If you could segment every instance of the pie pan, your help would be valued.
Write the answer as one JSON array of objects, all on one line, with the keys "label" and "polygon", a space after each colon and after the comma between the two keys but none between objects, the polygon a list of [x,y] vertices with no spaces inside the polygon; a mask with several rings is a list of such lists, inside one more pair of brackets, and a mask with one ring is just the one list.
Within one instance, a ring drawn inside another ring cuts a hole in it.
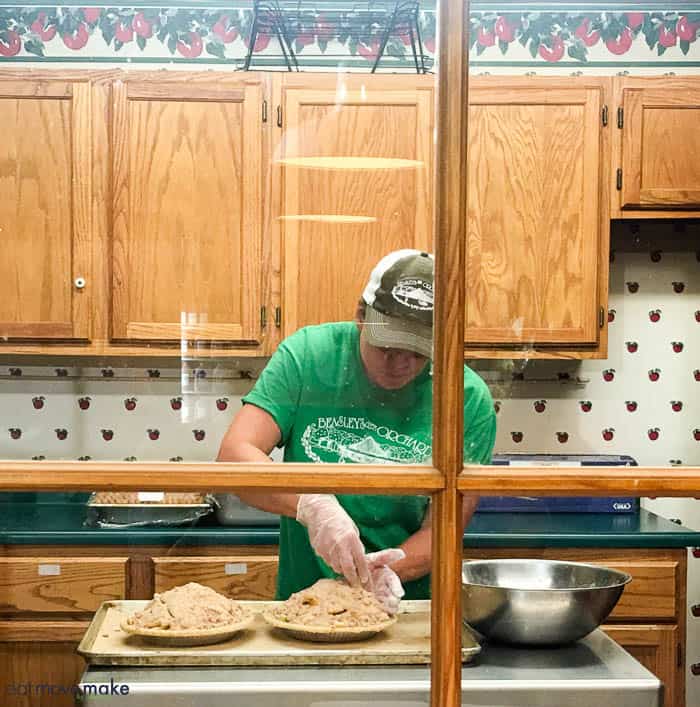
[{"label": "pie pan", "polygon": [[218,626],[210,629],[176,629],[138,628],[129,624],[127,618],[123,619],[120,626],[123,631],[129,634],[163,646],[193,646],[213,644],[228,640],[249,627],[255,619],[255,615],[251,611],[240,622]]},{"label": "pie pan", "polygon": [[270,625],[297,639],[316,642],[335,643],[365,640],[378,634],[396,623],[397,617],[395,616],[383,622],[372,625],[355,627],[341,627],[335,628],[327,626],[311,626],[283,621],[275,617],[271,611],[267,610],[262,613],[263,619]]}]

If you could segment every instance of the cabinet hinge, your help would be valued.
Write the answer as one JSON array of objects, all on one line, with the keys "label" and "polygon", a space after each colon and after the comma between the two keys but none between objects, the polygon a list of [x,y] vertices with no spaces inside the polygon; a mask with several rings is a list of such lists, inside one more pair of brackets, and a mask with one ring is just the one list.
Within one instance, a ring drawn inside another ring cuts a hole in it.
[{"label": "cabinet hinge", "polygon": [[281,307],[277,306],[275,309],[274,321],[277,328],[281,327],[282,320],[281,313]]},{"label": "cabinet hinge", "polygon": [[682,646],[679,642],[677,645],[677,667],[682,669],[683,665],[683,653]]},{"label": "cabinet hinge", "polygon": [[266,326],[267,321],[266,316],[267,316],[266,307],[261,305],[260,310],[260,326],[263,330]]},{"label": "cabinet hinge", "polygon": [[277,105],[277,126],[281,128],[283,124],[282,119],[282,109],[281,105]]},{"label": "cabinet hinge", "polygon": [[622,188],[622,178],[623,174],[621,168],[618,168],[616,172],[616,186],[617,190],[621,190]]},{"label": "cabinet hinge", "polygon": [[263,100],[262,105],[262,123],[266,123],[268,119],[268,107],[267,100]]},{"label": "cabinet hinge", "polygon": [[603,306],[599,307],[599,321],[598,319],[599,328],[601,329],[604,327],[605,323],[605,310]]},{"label": "cabinet hinge", "polygon": [[608,106],[604,105],[602,109],[601,120],[602,118],[602,124],[604,127],[608,125]]},{"label": "cabinet hinge", "polygon": [[624,123],[624,111],[623,107],[618,107],[617,112],[617,127],[622,130]]}]

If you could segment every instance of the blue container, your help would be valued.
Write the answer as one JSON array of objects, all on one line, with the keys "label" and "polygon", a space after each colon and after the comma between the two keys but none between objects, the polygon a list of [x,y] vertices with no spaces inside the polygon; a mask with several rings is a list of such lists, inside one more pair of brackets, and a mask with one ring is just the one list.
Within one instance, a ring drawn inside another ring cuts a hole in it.
[{"label": "blue container", "polygon": [[[576,512],[599,513],[639,513],[639,499],[635,497],[533,497],[483,496],[477,507],[477,512]],[[498,454],[492,457],[492,465],[503,466],[520,466],[524,467],[536,465],[567,466],[637,466],[637,462],[632,457],[625,455],[606,455]]]}]

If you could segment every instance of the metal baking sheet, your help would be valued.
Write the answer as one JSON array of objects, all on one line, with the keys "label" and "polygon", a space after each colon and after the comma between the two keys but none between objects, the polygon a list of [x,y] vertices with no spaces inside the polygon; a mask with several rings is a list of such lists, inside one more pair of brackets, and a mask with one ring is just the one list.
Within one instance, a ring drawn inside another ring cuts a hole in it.
[{"label": "metal baking sheet", "polygon": [[[219,644],[197,647],[159,647],[122,631],[120,625],[123,616],[144,608],[148,602],[144,600],[122,600],[102,602],[78,648],[78,652],[92,665],[171,666],[249,666],[430,664],[430,601],[402,601],[397,623],[371,639],[356,642],[323,644],[302,641],[285,636],[282,632],[269,626],[259,615],[266,607],[279,602],[244,601],[240,603],[253,608],[258,615],[251,627],[232,639]],[[470,662],[482,649],[467,627],[463,627],[462,661]]]},{"label": "metal baking sheet", "polygon": [[86,507],[87,513],[86,524],[99,527],[128,527],[152,525],[159,526],[171,526],[192,523],[212,512],[213,508],[210,503],[190,504],[143,503],[127,504],[105,504],[89,502]]}]

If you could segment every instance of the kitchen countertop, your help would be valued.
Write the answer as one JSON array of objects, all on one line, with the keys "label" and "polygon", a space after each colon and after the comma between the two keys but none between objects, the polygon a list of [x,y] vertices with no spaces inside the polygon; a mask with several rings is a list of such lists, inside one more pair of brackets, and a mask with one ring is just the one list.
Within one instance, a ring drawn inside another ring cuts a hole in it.
[{"label": "kitchen countertop", "polygon": [[[342,707],[348,705],[382,707],[428,706],[431,674],[426,666],[329,666],[266,668],[248,668],[88,666],[80,682],[83,705],[157,707],[163,704],[216,707],[275,707],[280,704],[302,707]],[[463,704],[478,706],[522,707],[527,704],[542,707],[660,707],[662,690],[660,681],[599,629],[577,643],[557,648],[524,648],[486,643],[480,655],[462,669]],[[128,688],[128,693],[109,698],[109,686],[117,683]],[[99,685],[106,686],[106,696],[95,692]]]},{"label": "kitchen countertop", "polygon": [[[476,513],[464,537],[464,547],[569,547],[668,548],[700,546],[700,533],[676,524],[649,511],[642,510],[637,514],[542,513]],[[97,545],[277,545],[279,535],[277,527],[253,526],[219,526],[211,515],[193,526],[175,527],[143,527],[124,529],[114,529],[87,527],[83,525],[86,516],[84,500],[62,500],[55,502],[26,502],[7,496],[0,500],[0,544],[13,545],[29,544],[62,545],[80,544]]]}]

